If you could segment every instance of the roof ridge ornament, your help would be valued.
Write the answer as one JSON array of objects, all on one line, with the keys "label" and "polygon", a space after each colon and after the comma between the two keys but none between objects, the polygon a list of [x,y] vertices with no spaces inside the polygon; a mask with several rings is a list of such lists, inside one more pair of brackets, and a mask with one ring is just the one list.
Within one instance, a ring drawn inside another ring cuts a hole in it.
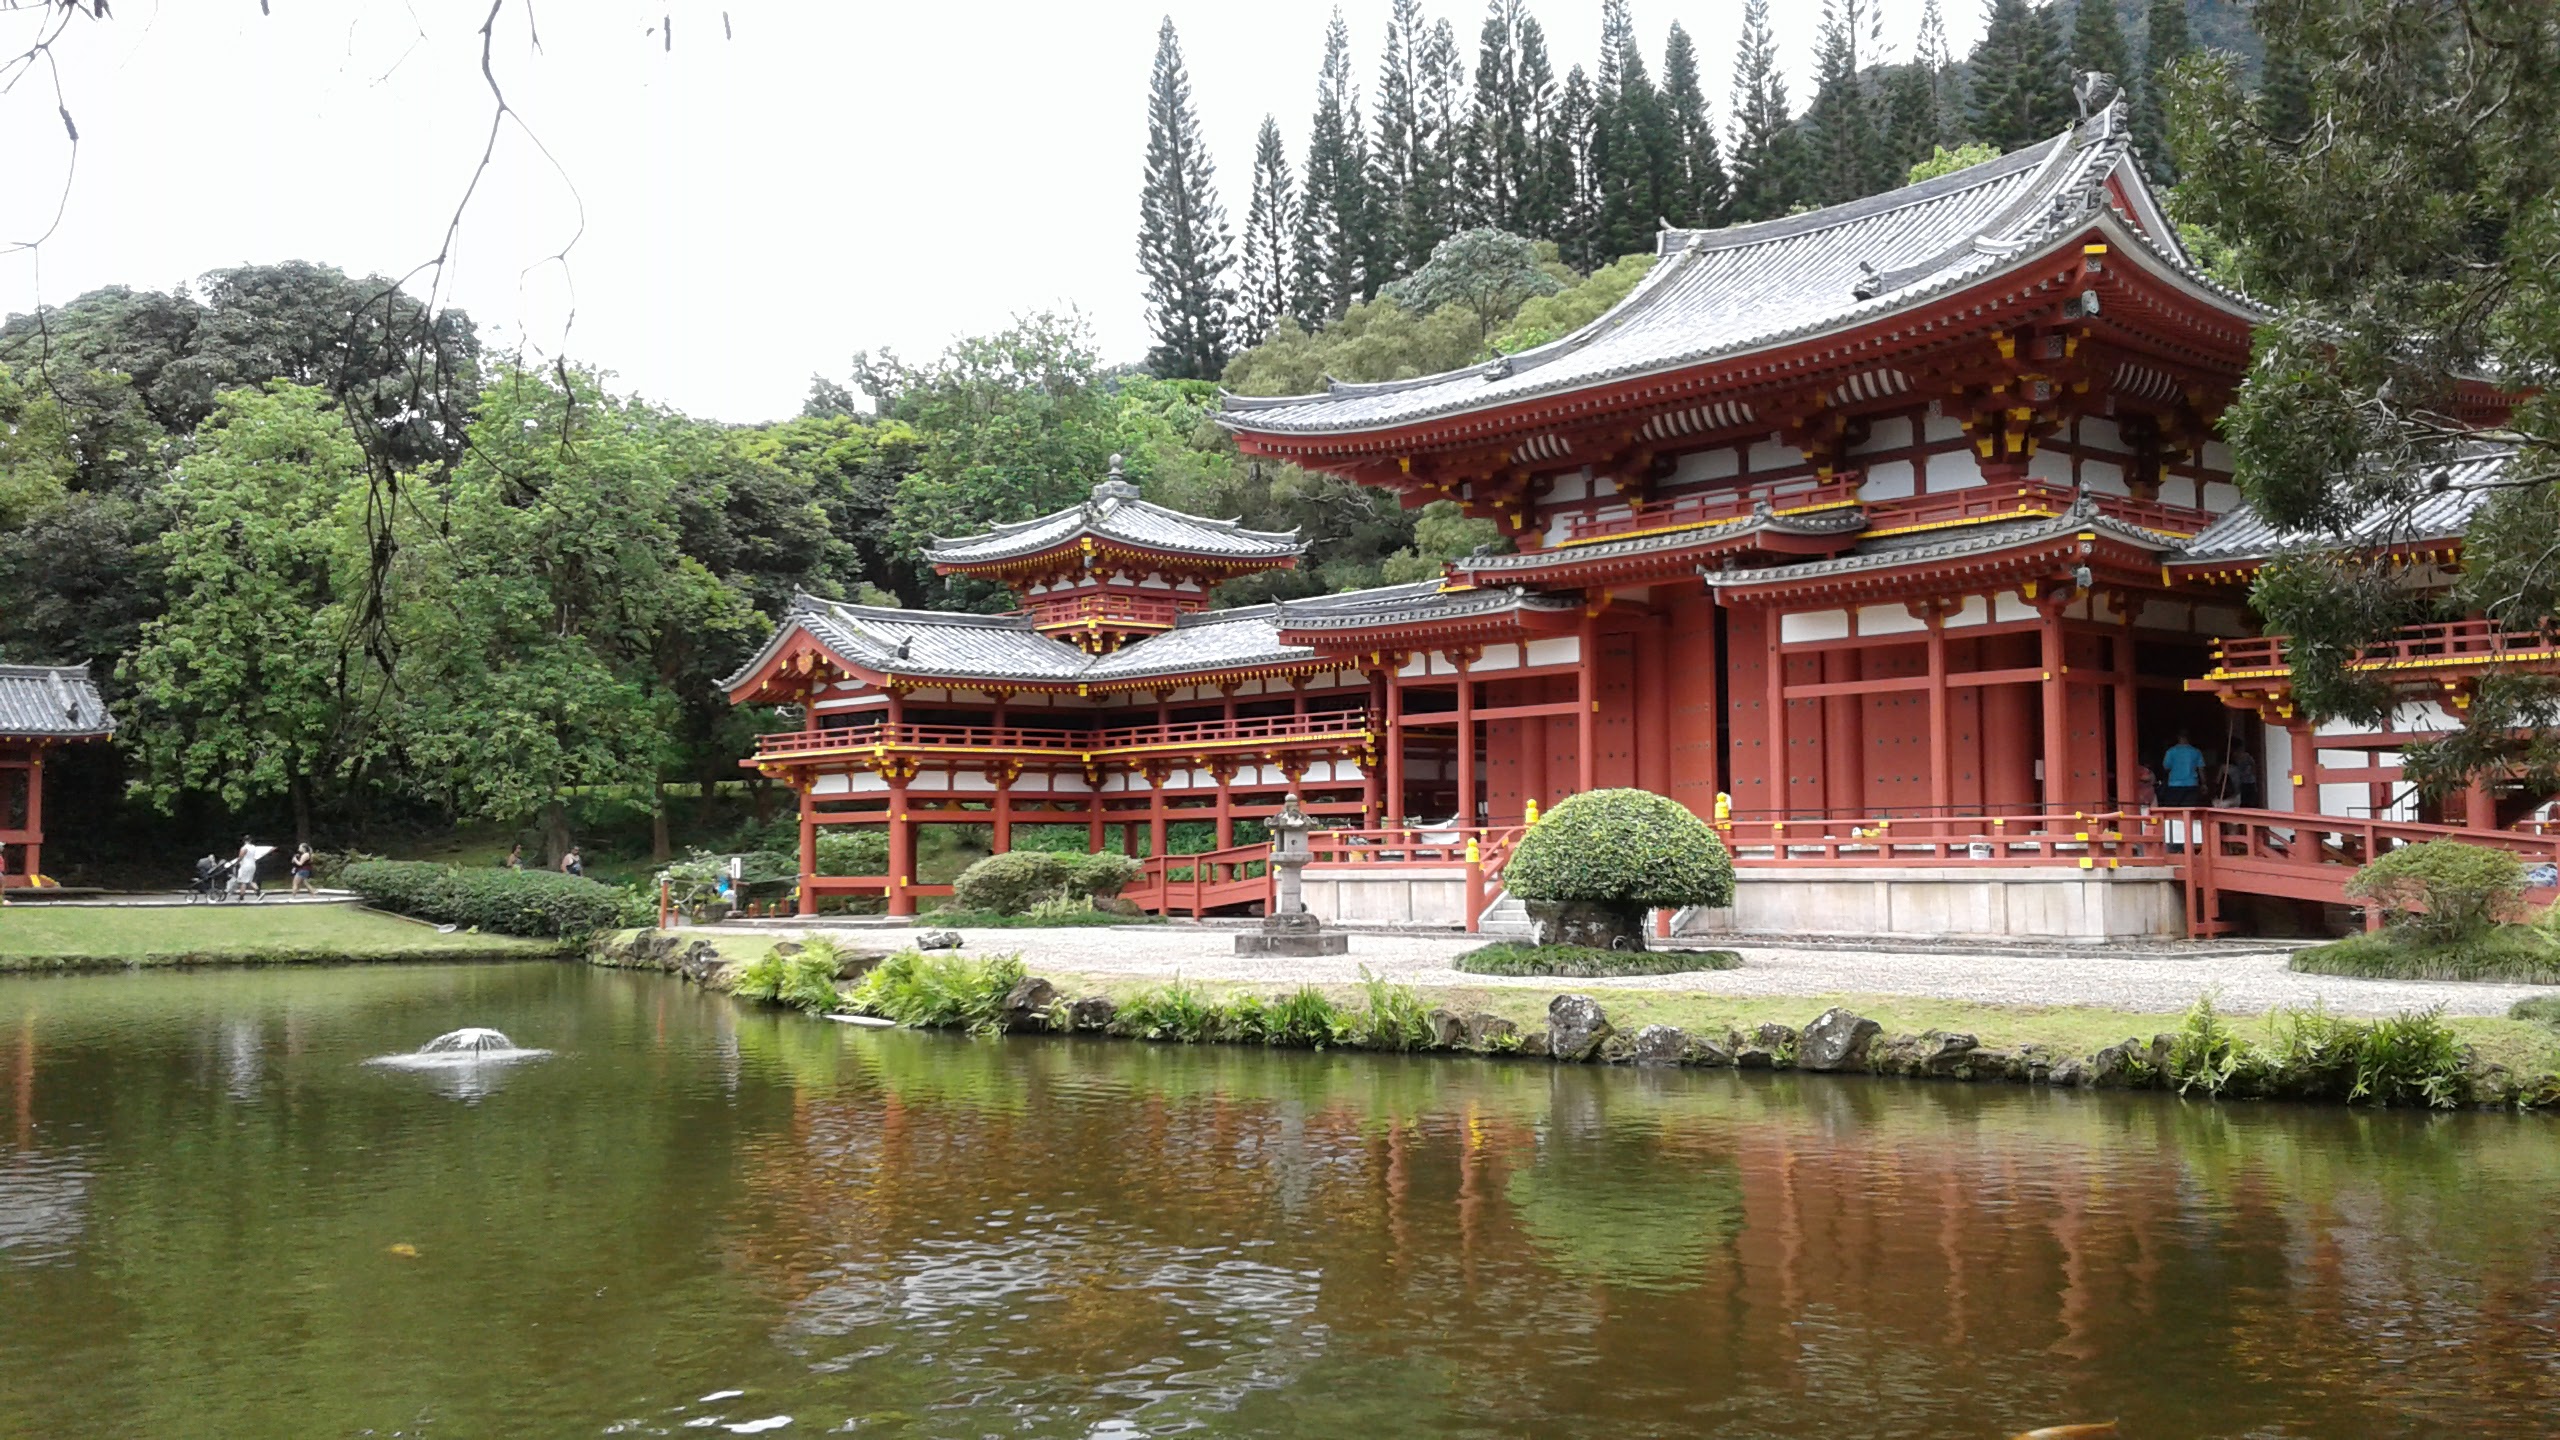
[{"label": "roof ridge ornament", "polygon": [[1109,470],[1107,478],[1094,486],[1085,508],[1088,516],[1098,515],[1100,504],[1111,500],[1134,501],[1140,498],[1140,487],[1124,478],[1124,456],[1115,452],[1109,458]]},{"label": "roof ridge ornament", "polygon": [[2122,88],[2114,75],[2095,69],[2076,73],[2073,84],[2073,95],[2081,122],[2111,118],[2115,100],[2121,96]]}]

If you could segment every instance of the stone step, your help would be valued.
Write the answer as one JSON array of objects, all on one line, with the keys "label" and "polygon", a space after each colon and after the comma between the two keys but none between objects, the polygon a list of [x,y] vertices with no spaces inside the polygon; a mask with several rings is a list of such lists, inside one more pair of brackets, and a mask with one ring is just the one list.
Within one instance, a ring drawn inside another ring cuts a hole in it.
[{"label": "stone step", "polygon": [[1498,895],[1487,908],[1480,919],[1479,933],[1491,940],[1526,940],[1532,937],[1532,928],[1523,902],[1512,896],[1506,890]]}]

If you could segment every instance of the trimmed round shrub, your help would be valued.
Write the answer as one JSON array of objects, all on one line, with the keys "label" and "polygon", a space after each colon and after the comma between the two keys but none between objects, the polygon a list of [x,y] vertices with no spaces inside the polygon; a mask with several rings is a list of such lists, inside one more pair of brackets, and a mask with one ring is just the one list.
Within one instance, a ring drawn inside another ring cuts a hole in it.
[{"label": "trimmed round shrub", "polygon": [[2444,839],[2409,846],[2373,860],[2359,870],[2346,887],[2347,897],[2380,903],[2388,920],[2424,940],[2447,943],[2478,937],[2500,922],[2520,918],[2528,880],[2522,860],[2506,851]]},{"label": "trimmed round shrub", "polygon": [[1106,852],[1066,857],[1070,863],[1066,886],[1072,893],[1090,899],[1103,899],[1116,896],[1139,877],[1143,867],[1139,862],[1122,855]]},{"label": "trimmed round shrub", "polygon": [[508,935],[578,939],[603,931],[649,923],[649,904],[632,892],[581,877],[546,871],[514,871],[498,868],[465,868],[430,863],[371,860],[344,866],[340,882],[376,907],[430,921]]},{"label": "trimmed round shrub", "polygon": [[1730,856],[1712,828],[1674,800],[1640,789],[1608,789],[1571,796],[1547,813],[1522,838],[1501,875],[1507,890],[1525,901],[1595,904],[1630,910],[1731,905],[1736,880]]},{"label": "trimmed round shrub", "polygon": [[953,902],[957,909],[1008,916],[1025,914],[1044,901],[1065,898],[1080,900],[1114,897],[1140,874],[1140,863],[1115,853],[1071,854],[1039,850],[1016,850],[983,858],[970,866],[955,880]]},{"label": "trimmed round shrub", "polygon": [[1059,894],[1065,887],[1069,874],[1069,857],[1052,852],[1016,850],[986,857],[970,865],[954,882],[953,903],[959,909],[1003,915],[1020,915],[1042,900]]}]

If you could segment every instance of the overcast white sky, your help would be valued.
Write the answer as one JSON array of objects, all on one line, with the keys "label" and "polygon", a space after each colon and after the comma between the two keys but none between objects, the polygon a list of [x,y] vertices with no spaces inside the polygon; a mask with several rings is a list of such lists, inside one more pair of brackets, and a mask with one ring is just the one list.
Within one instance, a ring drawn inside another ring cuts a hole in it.
[{"label": "overcast white sky", "polygon": [[[813,372],[841,376],[854,349],[888,347],[917,359],[1025,311],[1073,305],[1086,313],[1112,359],[1137,359],[1148,345],[1133,254],[1145,87],[1159,19],[1175,18],[1232,218],[1240,224],[1253,135],[1268,111],[1300,151],[1330,4],[1311,0],[908,0],[541,0],[539,51],[525,34],[525,0],[505,0],[494,54],[501,83],[559,168],[511,129],[465,220],[447,291],[499,344],[567,351],[647,395],[703,417],[750,422],[794,413]],[[399,276],[434,254],[489,127],[475,34],[488,0],[273,0],[265,18],[256,0],[117,0],[110,21],[75,25],[56,50],[64,99],[82,135],[67,214],[38,254],[0,252],[0,311],[19,312],[108,283],[169,288],[217,266],[300,258]],[[34,237],[51,221],[68,149],[41,72],[0,98],[0,244]],[[1719,113],[1740,23],[1741,0],[1635,0],[1650,62],[1674,18],[1696,38]],[[1599,0],[1532,0],[1562,69],[1596,53]],[[1800,105],[1820,7],[1816,0],[1777,0],[1772,12]],[[1373,76],[1389,0],[1345,0],[1359,74]],[[1885,33],[1895,55],[1908,54],[1922,0],[1886,0]],[[1437,0],[1428,12],[1453,19],[1471,61],[1482,0]],[[1979,32],[1978,5],[1942,0],[1959,55]],[[0,18],[0,54],[15,53],[32,34],[25,15]],[[577,234],[565,268],[542,263]],[[672,13],[673,51],[652,28]]]}]

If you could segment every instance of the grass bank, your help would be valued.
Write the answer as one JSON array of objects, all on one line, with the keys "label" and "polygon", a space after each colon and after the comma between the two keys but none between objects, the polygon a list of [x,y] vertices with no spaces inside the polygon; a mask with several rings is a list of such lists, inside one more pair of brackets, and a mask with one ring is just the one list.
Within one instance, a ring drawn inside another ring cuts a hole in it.
[{"label": "grass bank", "polygon": [[451,961],[543,958],[564,953],[559,943],[457,932],[445,934],[430,926],[349,905],[89,906],[20,903],[0,911],[0,974],[198,965],[257,965],[364,962]]},{"label": "grass bank", "polygon": [[2351,936],[2296,952],[2288,966],[2298,972],[2369,978],[2544,984],[2560,984],[2560,945],[2539,925],[2499,925],[2478,936],[2450,941],[2430,941],[2397,927]]}]

